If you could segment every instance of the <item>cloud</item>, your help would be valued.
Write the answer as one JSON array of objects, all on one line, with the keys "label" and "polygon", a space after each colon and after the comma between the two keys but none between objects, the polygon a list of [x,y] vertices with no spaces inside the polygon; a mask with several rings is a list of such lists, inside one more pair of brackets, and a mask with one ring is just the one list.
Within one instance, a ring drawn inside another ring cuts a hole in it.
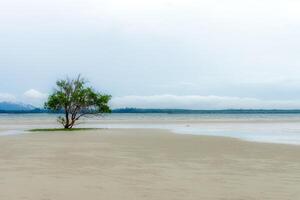
[{"label": "cloud", "polygon": [[[165,94],[187,95],[192,94],[247,97],[248,96],[260,99],[300,99],[300,83],[299,79],[300,69],[300,42],[299,13],[300,1],[292,0],[255,0],[251,1],[225,0],[153,0],[149,1],[137,0],[72,0],[11,0],[9,1],[0,1],[0,40],[1,46],[0,53],[1,83],[10,82],[9,91],[5,84],[0,85],[0,90],[8,91],[24,98],[19,92],[37,85],[40,90],[47,91],[57,78],[62,77],[61,72],[74,74],[81,73],[89,78],[96,88],[103,88],[110,93],[120,96],[132,94],[142,95]],[[188,107],[187,103],[177,103],[173,106]],[[31,74],[27,81],[23,81],[24,73]],[[204,105],[198,99],[195,106]],[[43,68],[43,72],[37,71],[37,66]]]},{"label": "cloud", "polygon": [[0,93],[0,102],[5,102],[3,101],[12,102],[16,101],[16,97],[14,95],[6,93]]},{"label": "cloud", "polygon": [[29,99],[36,100],[41,100],[47,98],[48,94],[40,92],[34,89],[29,89],[31,90],[26,91],[24,94],[25,97]]},{"label": "cloud", "polygon": [[265,100],[254,98],[229,97],[225,96],[205,96],[191,95],[187,96],[167,95],[155,95],[151,96],[132,96],[116,97],[111,100],[111,106],[114,108],[123,108],[127,107],[146,108],[169,108],[192,109],[300,109],[300,100],[295,100],[291,101],[285,100]]}]

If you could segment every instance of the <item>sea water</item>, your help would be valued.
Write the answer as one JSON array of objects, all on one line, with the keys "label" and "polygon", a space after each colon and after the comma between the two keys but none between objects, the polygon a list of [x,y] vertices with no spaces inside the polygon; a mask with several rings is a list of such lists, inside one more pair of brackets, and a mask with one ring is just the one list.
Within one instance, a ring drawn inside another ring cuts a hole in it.
[{"label": "sea water", "polygon": [[[166,129],[179,134],[189,134],[215,136],[220,136],[236,138],[249,141],[291,144],[300,145],[300,114],[111,114],[93,118],[83,118],[77,127],[106,128],[122,128],[127,129],[136,128],[159,129]],[[28,129],[41,128],[60,128],[56,121],[58,114],[0,114],[0,135],[19,134],[26,134]]]}]

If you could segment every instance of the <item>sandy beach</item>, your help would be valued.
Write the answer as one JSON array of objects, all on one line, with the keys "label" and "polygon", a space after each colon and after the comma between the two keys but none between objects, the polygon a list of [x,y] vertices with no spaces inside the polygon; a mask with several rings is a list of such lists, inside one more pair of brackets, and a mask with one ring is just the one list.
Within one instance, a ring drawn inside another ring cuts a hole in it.
[{"label": "sandy beach", "polygon": [[80,132],[62,133],[63,132],[34,133],[10,136],[2,136],[0,140],[0,199],[7,200],[80,200],[84,199],[131,200],[135,199],[160,200],[173,199],[184,200],[214,199],[212,200],[270,199],[275,200],[300,199],[300,146],[247,142],[229,138],[186,135],[174,134],[164,130],[146,129],[105,129]]}]

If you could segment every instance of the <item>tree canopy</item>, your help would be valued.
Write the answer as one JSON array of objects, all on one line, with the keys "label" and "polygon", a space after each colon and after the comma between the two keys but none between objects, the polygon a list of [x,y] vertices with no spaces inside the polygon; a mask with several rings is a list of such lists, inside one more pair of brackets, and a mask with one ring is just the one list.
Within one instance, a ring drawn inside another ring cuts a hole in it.
[{"label": "tree canopy", "polygon": [[109,95],[104,95],[96,91],[91,87],[87,86],[87,81],[80,76],[76,77],[78,78],[72,79],[68,79],[58,80],[56,83],[56,87],[53,93],[49,96],[47,101],[45,104],[45,108],[54,111],[63,111],[65,115],[58,118],[58,122],[60,123],[67,129],[73,128],[76,123],[82,116],[89,115],[96,115],[104,113],[111,113],[108,103],[112,97]]}]

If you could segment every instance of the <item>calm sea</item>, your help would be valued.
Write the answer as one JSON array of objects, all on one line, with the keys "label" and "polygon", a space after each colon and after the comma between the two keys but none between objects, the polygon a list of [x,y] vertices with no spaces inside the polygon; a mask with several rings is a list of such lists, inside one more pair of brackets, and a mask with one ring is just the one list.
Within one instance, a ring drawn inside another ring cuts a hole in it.
[{"label": "calm sea", "polygon": [[[95,118],[84,118],[78,127],[109,128],[145,128],[166,129],[179,134],[193,134],[200,135],[221,136],[237,138],[250,141],[293,144],[300,145],[300,114],[110,114]],[[0,135],[19,134],[27,134],[26,130],[36,128],[49,128],[60,127],[56,122],[58,115],[54,114],[0,114]]]}]

